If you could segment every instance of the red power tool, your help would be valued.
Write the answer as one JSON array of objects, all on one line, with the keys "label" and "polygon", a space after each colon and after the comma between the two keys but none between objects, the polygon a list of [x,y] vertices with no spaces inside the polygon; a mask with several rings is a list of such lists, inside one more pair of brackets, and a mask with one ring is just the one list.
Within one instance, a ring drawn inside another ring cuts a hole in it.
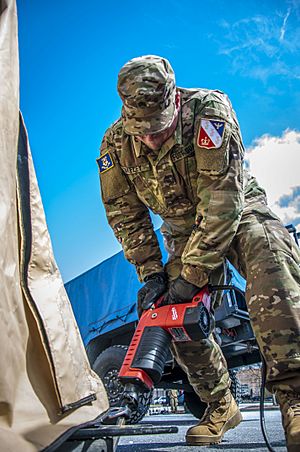
[{"label": "red power tool", "polygon": [[[179,342],[184,341],[195,341],[207,338],[211,332],[212,326],[212,317],[210,313],[210,295],[207,287],[204,287],[190,302],[167,305],[163,305],[164,295],[159,299],[152,308],[143,312],[131,342],[122,366],[119,373],[119,378],[125,387],[122,405],[130,410],[131,405],[135,407],[135,410],[139,410],[138,403],[138,392],[150,390],[160,381],[168,355],[168,352],[171,341]],[[122,416],[126,416],[126,412],[121,410],[115,417]]]}]

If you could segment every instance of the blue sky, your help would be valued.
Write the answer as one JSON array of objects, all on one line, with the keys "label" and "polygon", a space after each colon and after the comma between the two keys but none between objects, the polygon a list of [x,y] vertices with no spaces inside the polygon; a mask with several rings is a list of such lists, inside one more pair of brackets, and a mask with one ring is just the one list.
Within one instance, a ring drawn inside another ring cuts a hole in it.
[{"label": "blue sky", "polygon": [[[120,250],[107,223],[99,193],[98,173],[95,161],[102,136],[106,129],[120,114],[121,103],[116,91],[117,74],[122,65],[131,58],[145,54],[158,54],[169,59],[175,71],[178,86],[215,88],[225,91],[230,97],[239,119],[245,144],[250,150],[249,156],[268,155],[268,161],[259,160],[258,167],[263,167],[263,173],[274,173],[274,179],[267,183],[276,185],[280,175],[268,146],[284,142],[288,154],[293,147],[292,162],[296,158],[299,165],[300,141],[300,0],[231,1],[217,0],[195,1],[165,0],[148,2],[128,1],[103,2],[92,0],[84,2],[77,0],[32,0],[28,2],[19,0],[18,4],[21,94],[21,108],[27,125],[35,166],[56,258],[65,282]],[[294,206],[285,219],[300,218],[300,196],[296,165],[289,165],[293,175],[291,186],[283,186],[275,201],[280,207]],[[279,146],[278,156],[283,156]]]}]

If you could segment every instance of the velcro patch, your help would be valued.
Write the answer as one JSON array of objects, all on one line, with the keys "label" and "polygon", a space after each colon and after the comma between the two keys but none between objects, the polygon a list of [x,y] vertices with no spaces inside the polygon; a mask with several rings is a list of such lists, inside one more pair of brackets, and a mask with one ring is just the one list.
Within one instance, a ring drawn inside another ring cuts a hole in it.
[{"label": "velcro patch", "polygon": [[198,147],[209,149],[216,149],[221,147],[223,140],[224,133],[225,127],[225,121],[212,119],[201,119],[201,121],[197,139],[197,143]]},{"label": "velcro patch", "polygon": [[107,151],[97,159],[98,167],[99,165],[99,170],[101,174],[107,171],[113,167],[114,167],[114,163],[112,157],[108,151]]}]

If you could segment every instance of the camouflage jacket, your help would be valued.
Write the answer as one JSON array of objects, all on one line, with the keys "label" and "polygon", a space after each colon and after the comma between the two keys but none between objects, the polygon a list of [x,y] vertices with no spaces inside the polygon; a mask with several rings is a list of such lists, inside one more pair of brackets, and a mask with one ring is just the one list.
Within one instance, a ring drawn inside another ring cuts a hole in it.
[{"label": "camouflage jacket", "polygon": [[97,160],[99,165],[102,197],[109,222],[117,238],[122,245],[126,258],[135,265],[140,281],[144,281],[145,276],[162,270],[161,254],[148,210],[160,215],[164,222],[162,230],[169,255],[169,262],[166,269],[172,279],[180,273],[189,281],[200,286],[207,283],[210,272],[220,265],[236,233],[243,210],[250,200],[265,193],[243,168],[244,149],[236,116],[226,95],[222,92],[202,89],[179,89],[181,96],[181,107],[177,127],[173,135],[166,141],[158,152],[151,151],[142,143],[124,132],[121,119],[115,122],[106,132],[102,142],[100,156]]}]

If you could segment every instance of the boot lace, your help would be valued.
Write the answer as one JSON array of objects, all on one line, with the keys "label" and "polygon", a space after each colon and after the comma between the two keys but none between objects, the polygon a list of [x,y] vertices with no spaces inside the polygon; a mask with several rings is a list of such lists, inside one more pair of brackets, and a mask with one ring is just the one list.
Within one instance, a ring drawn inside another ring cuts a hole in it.
[{"label": "boot lace", "polygon": [[293,392],[289,392],[284,394],[284,403],[286,404],[287,408],[290,408],[293,412],[296,415],[300,415],[300,394],[292,393]]},{"label": "boot lace", "polygon": [[289,399],[288,400],[288,404],[292,410],[293,410],[294,414],[300,415],[300,396],[296,394],[292,393],[294,394],[291,394]]},{"label": "boot lace", "polygon": [[209,422],[214,419],[217,415],[218,409],[222,408],[219,401],[216,401],[209,404],[201,420],[202,423]]}]

